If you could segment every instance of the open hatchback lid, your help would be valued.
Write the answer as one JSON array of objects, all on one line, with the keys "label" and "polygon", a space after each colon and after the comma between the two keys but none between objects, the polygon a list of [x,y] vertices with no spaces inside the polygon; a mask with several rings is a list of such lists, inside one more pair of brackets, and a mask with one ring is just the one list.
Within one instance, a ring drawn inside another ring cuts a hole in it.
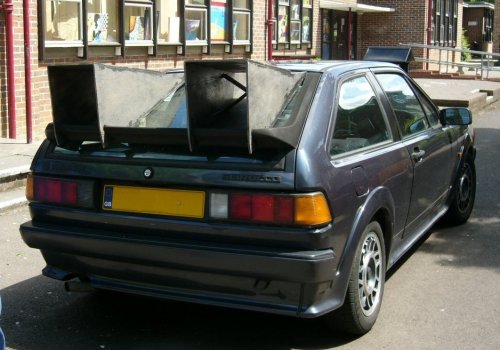
[{"label": "open hatchback lid", "polygon": [[204,147],[230,147],[247,149],[250,154],[256,149],[297,147],[305,119],[305,113],[297,113],[298,108],[293,108],[298,96],[305,93],[302,88],[306,77],[305,73],[295,73],[270,65],[248,60],[218,60],[214,61],[186,61],[184,72],[166,73],[96,64],[50,66],[48,70],[53,112],[55,138],[59,146],[68,147],[77,146],[84,141],[99,141],[106,147],[121,142],[158,145],[175,145],[188,146],[191,151]]}]

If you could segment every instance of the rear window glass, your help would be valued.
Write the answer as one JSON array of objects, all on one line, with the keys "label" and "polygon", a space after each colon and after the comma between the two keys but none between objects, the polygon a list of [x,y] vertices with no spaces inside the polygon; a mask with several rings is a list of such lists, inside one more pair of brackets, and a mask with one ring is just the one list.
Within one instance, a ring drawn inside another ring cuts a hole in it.
[{"label": "rear window glass", "polygon": [[289,152],[285,150],[273,150],[257,151],[253,154],[248,154],[245,150],[233,149],[211,149],[198,152],[190,152],[187,148],[182,147],[147,145],[137,145],[124,143],[118,146],[103,149],[101,142],[85,142],[76,149],[69,149],[55,146],[52,152],[54,156],[77,157],[84,159],[89,157],[96,158],[139,160],[153,160],[161,162],[165,161],[170,162],[188,162],[211,163],[234,163],[260,165],[268,167],[273,167],[282,168],[284,165],[284,159]]},{"label": "rear window glass", "polygon": [[[55,147],[53,152],[55,156],[68,156],[111,158],[144,159],[154,159],[160,161],[169,161],[190,162],[263,164],[281,167],[285,157],[292,149],[267,148],[263,149],[255,148],[250,155],[247,147],[198,147],[191,152],[188,144],[147,145],[136,142],[118,142],[104,146],[98,141],[87,141],[77,145],[70,145],[70,147]],[[180,84],[170,93],[145,113],[128,126],[135,128],[160,129],[188,129],[188,114],[185,84]],[[309,105],[314,94],[311,89],[316,89],[319,74],[313,74],[314,78],[306,78],[291,91],[287,100],[273,122],[272,127],[286,127],[299,119],[304,121],[308,108],[303,107]],[[226,110],[222,112],[232,119],[246,118],[247,108],[247,97],[238,100]]]}]

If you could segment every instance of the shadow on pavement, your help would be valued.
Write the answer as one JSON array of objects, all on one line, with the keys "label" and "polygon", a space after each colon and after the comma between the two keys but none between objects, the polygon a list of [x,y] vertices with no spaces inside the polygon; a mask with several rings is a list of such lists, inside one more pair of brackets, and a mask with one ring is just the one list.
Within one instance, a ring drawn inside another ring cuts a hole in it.
[{"label": "shadow on pavement", "polygon": [[[2,290],[2,299],[4,303],[2,318],[2,326],[6,335],[8,348],[23,350],[28,349],[49,349],[60,348],[83,349],[264,349],[323,349],[342,345],[357,339],[328,331],[321,320],[309,320],[190,304],[178,303],[101,291],[86,294],[66,293],[61,283],[40,275]],[[15,304],[15,309],[8,307]]]}]

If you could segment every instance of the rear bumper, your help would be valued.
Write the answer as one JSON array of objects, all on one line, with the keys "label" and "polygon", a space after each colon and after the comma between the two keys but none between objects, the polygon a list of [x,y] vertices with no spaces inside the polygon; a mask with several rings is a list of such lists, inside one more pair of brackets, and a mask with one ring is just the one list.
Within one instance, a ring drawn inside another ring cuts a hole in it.
[{"label": "rear bumper", "polygon": [[88,278],[94,287],[179,300],[305,317],[319,316],[339,306],[344,296],[335,295],[334,281],[335,277],[336,258],[333,250],[328,249],[317,251],[294,251],[272,250],[267,248],[168,241],[153,238],[112,235],[106,232],[87,231],[80,228],[52,225],[36,226],[29,222],[20,227],[22,238],[30,247],[40,249],[48,265],[43,272],[47,276],[62,280],[77,277]]}]

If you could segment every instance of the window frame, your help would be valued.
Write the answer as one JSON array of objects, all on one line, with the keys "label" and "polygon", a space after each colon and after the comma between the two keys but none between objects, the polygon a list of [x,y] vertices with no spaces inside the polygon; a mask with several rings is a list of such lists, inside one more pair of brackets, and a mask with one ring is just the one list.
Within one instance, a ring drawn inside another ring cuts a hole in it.
[{"label": "window frame", "polygon": [[[272,41],[274,49],[277,49],[281,46],[287,49],[297,48],[300,49],[311,49],[313,41],[313,18],[314,12],[312,0],[274,0],[273,5],[273,14],[275,16],[271,19],[274,27],[273,41]],[[280,40],[280,34],[279,19],[281,9],[284,9],[286,14],[286,25],[287,31],[285,36],[285,40]],[[304,41],[304,8],[309,14],[308,39]],[[292,18],[293,5],[298,5],[299,18]],[[292,39],[292,23],[296,28],[298,25],[298,38]]]},{"label": "window frame", "polygon": [[[85,27],[83,19],[83,14],[86,13],[86,0],[43,0],[37,2],[38,20],[41,25],[38,26],[39,47],[43,47],[43,50],[38,50],[44,52],[46,48],[77,48],[77,56],[81,57],[84,55],[84,51],[86,36]],[[80,39],[76,40],[59,41],[55,40],[46,40],[46,22],[47,18],[45,10],[46,8],[46,4],[51,2],[71,2],[80,4],[78,17],[79,21],[78,27]]]},{"label": "window frame", "polygon": [[458,25],[458,0],[432,0],[431,19],[431,44],[438,46],[443,46],[454,47],[457,45]]}]

